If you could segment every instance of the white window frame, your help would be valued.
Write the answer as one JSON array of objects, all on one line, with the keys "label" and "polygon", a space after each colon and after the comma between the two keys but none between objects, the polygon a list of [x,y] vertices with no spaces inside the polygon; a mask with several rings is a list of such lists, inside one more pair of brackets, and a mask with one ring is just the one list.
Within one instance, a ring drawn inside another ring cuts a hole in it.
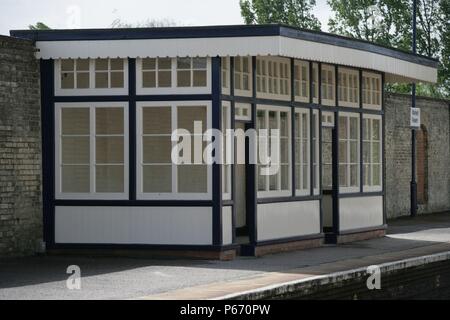
[{"label": "white window frame", "polygon": [[[136,145],[136,195],[138,200],[212,200],[212,165],[207,165],[207,193],[178,193],[178,179],[177,181],[178,174],[177,170],[178,166],[172,163],[172,192],[168,193],[143,193],[143,175],[142,160],[143,154],[142,129],[142,109],[145,107],[157,107],[166,106],[171,108],[172,131],[176,129],[177,119],[177,108],[181,107],[198,106],[205,106],[207,110],[207,123],[206,128],[210,130],[212,121],[211,110],[211,101],[154,101],[144,102],[136,102],[136,133],[137,138]],[[172,146],[176,146],[176,143],[172,141]]]},{"label": "white window frame", "polygon": [[[231,71],[230,66],[231,68],[230,61],[230,57],[222,57],[221,60],[221,82],[222,94],[229,95],[230,95],[231,91]],[[226,63],[227,67],[228,68],[224,68],[224,62]],[[224,79],[226,83],[226,86],[224,86]]]},{"label": "white window frame", "polygon": [[[55,103],[55,192],[55,198],[59,200],[69,199],[72,200],[127,200],[129,196],[129,137],[128,102],[103,102],[71,103]],[[96,188],[95,182],[96,178],[95,166],[96,146],[96,133],[95,110],[98,108],[123,108],[124,112],[124,193],[101,193],[95,192]],[[61,170],[62,150],[61,127],[62,123],[61,118],[61,108],[89,108],[90,116],[90,131],[89,135],[90,143],[90,160],[89,164],[90,170],[90,193],[66,193],[61,191],[62,185],[61,181],[62,177]]]},{"label": "white window frame", "polygon": [[[207,84],[205,87],[177,87],[177,58],[171,58],[171,81],[172,87],[143,88],[143,78],[142,71],[143,73],[142,65],[143,67],[142,58],[136,58],[136,95],[153,95],[158,94],[162,95],[169,94],[211,94],[211,58],[207,57],[206,60],[207,66],[206,70],[207,76],[206,78]],[[159,57],[145,57],[148,58],[153,58],[157,59]],[[192,70],[196,69],[190,69],[192,75]],[[188,58],[193,58],[191,57],[185,57]]]},{"label": "white window frame", "polygon": [[[235,103],[235,120],[246,121],[251,121],[252,119],[251,109],[251,104],[245,103]],[[246,116],[245,114],[246,112]]]},{"label": "white window frame", "polygon": [[[296,60],[295,59],[294,66],[294,83],[295,101],[309,103],[311,94],[310,91],[310,65],[308,61]],[[299,87],[300,91],[302,91],[303,75],[302,73],[303,67],[306,67],[306,97],[296,94],[301,92],[296,92],[297,82],[299,83]],[[299,79],[295,79],[295,68],[299,67]]]},{"label": "white window frame", "polygon": [[[363,97],[361,97],[362,100],[365,96],[368,89],[369,92],[372,97],[375,93],[378,97],[380,104],[376,104],[368,103],[363,101],[363,108],[365,109],[380,110],[382,109],[382,93],[383,89],[382,78],[381,74],[369,72],[363,72],[363,82],[364,83],[360,84],[365,86],[366,82],[366,78],[368,78],[370,83],[369,88],[367,88],[363,87]],[[376,79],[379,83],[380,89],[381,90],[377,91],[372,87],[372,79]]]},{"label": "white window frame", "polygon": [[[287,107],[272,106],[266,105],[257,105],[257,111],[266,111],[266,127],[269,128],[269,121],[268,112],[271,111],[277,112],[278,123],[278,127],[280,127],[280,121],[279,112],[286,112],[288,115],[287,123],[288,137],[288,147],[289,145],[288,154],[288,159],[289,163],[288,170],[289,175],[288,178],[288,190],[274,190],[258,191],[258,180],[259,174],[257,171],[255,177],[256,181],[257,195],[258,198],[286,197],[292,196],[292,156],[292,127],[291,122],[292,112],[291,108]],[[266,176],[266,186],[268,190],[270,187],[270,176]],[[278,174],[277,180],[277,185],[281,186],[281,174]],[[258,170],[258,167],[255,168]]]},{"label": "white window frame", "polygon": [[[335,70],[335,66],[332,65],[322,64],[322,69],[320,75],[321,80],[324,71],[333,73],[332,74],[332,80],[331,87],[333,95],[332,94],[332,99],[327,99],[323,98],[324,91],[323,88],[324,85],[329,86],[331,85],[327,82],[323,83],[325,82],[321,81],[321,103],[322,105],[326,105],[335,106],[336,104],[336,87],[335,83],[336,79]],[[328,74],[327,74],[326,78],[328,81]]]},{"label": "white window frame", "polygon": [[[223,159],[222,166],[222,181],[227,180],[229,188],[229,192],[225,192],[223,189],[223,182],[222,185],[222,200],[231,200],[232,196],[232,169],[234,161],[234,136],[231,143],[231,149],[227,150],[231,155],[233,162],[232,164],[226,164],[227,159],[225,158],[225,154],[226,153],[222,152]],[[227,110],[226,114],[228,126],[227,128],[223,128],[223,118],[222,121],[222,126],[221,130],[223,135],[222,144],[222,150],[227,147],[226,134],[227,134],[226,130],[231,130],[231,103],[228,101],[222,101],[222,117],[223,115],[223,108],[225,107]],[[224,165],[229,166],[229,171],[226,177],[225,174]]]},{"label": "white window frame", "polygon": [[241,78],[241,84],[242,82],[244,72],[236,72],[236,61],[237,59],[241,59],[241,66],[243,66],[242,60],[243,58],[247,58],[248,59],[249,71],[248,75],[249,81],[249,90],[237,89],[236,88],[236,81],[234,81],[234,96],[238,96],[251,97],[253,96],[253,85],[252,87],[253,79],[253,72],[252,57],[250,56],[237,56],[233,59],[235,59],[233,74],[234,78],[238,73]]},{"label": "white window frame", "polygon": [[[373,165],[376,164],[380,165],[380,185],[366,185],[364,178],[363,185],[363,192],[377,192],[382,191],[383,185],[383,154],[382,150],[383,142],[383,135],[382,137],[383,130],[382,126],[383,126],[382,122],[383,120],[381,115],[363,114],[363,122],[364,124],[364,119],[379,120],[380,124],[379,130],[380,130],[379,134],[380,138],[379,145],[380,163],[373,163],[372,145],[373,141],[372,136],[372,124],[369,130],[369,140],[363,140],[363,148],[364,146],[364,142],[369,142],[370,146],[370,163],[367,163],[370,165],[371,175],[373,178]],[[366,163],[363,162],[363,171]],[[369,122],[372,123],[372,121]]]},{"label": "white window frame", "polygon": [[320,138],[320,130],[322,129],[320,123],[321,123],[319,110],[316,109],[312,111],[314,116],[315,114],[316,120],[314,124],[315,128],[313,128],[315,131],[315,139],[314,136],[311,140],[314,145],[315,160],[315,162],[313,158],[311,162],[312,162],[313,166],[316,165],[316,168],[314,174],[314,182],[316,183],[317,187],[313,187],[313,191],[314,195],[319,195],[320,193],[320,188],[321,184],[320,177],[320,172],[321,168],[320,167],[321,163],[320,144],[321,143]]},{"label": "white window frame", "polygon": [[[338,68],[338,72],[339,74],[338,78],[341,82],[343,79],[341,78],[345,75],[347,80],[345,87],[343,83],[338,83],[338,98],[339,106],[348,107],[352,107],[359,108],[360,106],[359,101],[360,103],[360,91],[359,70],[347,68]],[[355,89],[354,87],[350,87],[350,76],[354,78],[356,75],[356,85],[357,83],[356,92],[356,102],[350,102],[350,95],[351,91]],[[346,91],[347,100],[342,100],[343,97],[341,96],[340,92],[344,92],[342,91]]]},{"label": "white window frame", "polygon": [[[350,163],[351,153],[351,148],[349,142],[354,140],[350,138],[350,118],[354,118],[357,119],[358,128],[357,132],[358,136],[357,143],[357,163],[356,161],[357,169],[357,186],[350,186],[344,187],[340,186],[340,180],[339,183],[339,193],[352,193],[360,191],[360,186],[361,182],[360,180],[361,174],[360,170],[361,158],[360,152],[361,148],[361,142],[360,125],[361,127],[360,118],[360,114],[351,112],[339,112],[337,122],[340,117],[346,117],[347,121],[347,139],[346,137],[347,144],[347,151],[346,149],[347,157],[347,161],[345,164],[347,168],[347,180],[350,184],[351,179],[350,166],[356,164]],[[338,166],[341,166],[340,156],[339,154],[337,158]],[[339,136],[338,139],[338,144],[343,139]],[[339,148],[339,153],[343,151]]]},{"label": "white window frame", "polygon": [[[307,152],[306,157],[307,161],[307,185],[306,189],[298,188],[300,184],[303,185],[303,169],[304,163],[303,158],[299,159],[295,158],[295,174],[297,169],[297,165],[301,166],[300,176],[301,178],[300,180],[296,179],[296,191],[295,189],[296,196],[303,196],[310,195],[311,191],[311,164],[312,160],[310,156],[311,154],[311,141],[310,128],[310,109],[302,108],[295,108],[295,115],[307,115],[306,127],[307,126],[306,130],[307,134],[305,139],[303,136],[303,128],[296,128],[299,133],[300,133],[300,137],[295,136],[295,148],[299,147],[298,146],[298,141],[300,140],[303,147],[303,141],[306,139],[307,143]],[[303,148],[300,148],[299,154],[302,154]],[[297,125],[297,121],[295,121],[295,125]]]},{"label": "white window frame", "polygon": [[[54,88],[55,92],[55,96],[82,96],[105,95],[128,95],[129,91],[128,89],[129,83],[128,84],[129,72],[128,59],[124,58],[124,67],[123,71],[124,75],[124,88],[95,88],[95,59],[89,59],[89,88],[85,88],[64,89],[61,88],[61,60],[67,60],[65,59],[58,59],[54,61],[54,79],[55,84]],[[109,76],[110,80],[110,71],[108,69]],[[74,60],[78,60],[75,57]],[[109,60],[109,58],[103,58]]]},{"label": "white window frame", "polygon": [[[267,92],[259,91],[257,85],[257,98],[290,101],[291,99],[291,74],[290,59],[278,57],[257,57],[257,66],[262,64],[265,63],[266,65],[266,75],[258,74],[259,70],[257,67],[257,80],[260,79],[261,83],[265,81],[265,87]],[[287,94],[275,93],[269,93],[269,81],[275,81],[277,85],[278,91],[280,93],[282,82],[287,80]],[[287,65],[287,77],[281,78],[281,69],[286,67],[284,66]],[[276,75],[269,76],[270,72],[269,63],[274,67],[275,65]]]}]

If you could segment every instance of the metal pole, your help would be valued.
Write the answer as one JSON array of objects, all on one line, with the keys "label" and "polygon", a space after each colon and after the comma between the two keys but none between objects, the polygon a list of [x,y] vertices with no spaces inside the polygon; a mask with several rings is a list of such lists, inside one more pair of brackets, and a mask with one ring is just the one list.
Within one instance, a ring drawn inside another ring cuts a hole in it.
[{"label": "metal pole", "polygon": [[[412,160],[411,165],[411,172],[412,176],[410,189],[411,193],[411,217],[415,217],[417,214],[417,194],[416,171],[416,133],[415,129],[412,129],[412,134],[411,145],[412,145],[411,152],[411,156]],[[413,29],[412,40],[412,50],[415,55],[416,51],[416,26],[417,4],[417,0],[413,0],[413,20],[412,25]],[[412,85],[412,103],[411,107],[414,108],[416,107],[416,85],[414,82]]]}]

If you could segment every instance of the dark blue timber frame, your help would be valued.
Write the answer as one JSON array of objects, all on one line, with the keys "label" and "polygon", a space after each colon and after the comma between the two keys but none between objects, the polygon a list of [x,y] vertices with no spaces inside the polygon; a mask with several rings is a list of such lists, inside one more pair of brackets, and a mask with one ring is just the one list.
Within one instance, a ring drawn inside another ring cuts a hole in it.
[{"label": "dark blue timber frame", "polygon": [[[55,96],[54,60],[40,60],[41,76],[41,102],[42,130],[43,192],[43,209],[44,239],[48,249],[105,249],[114,248],[164,250],[178,250],[223,251],[237,248],[232,245],[222,245],[222,213],[221,166],[217,164],[212,164],[212,200],[136,200],[136,120],[136,101],[211,101],[212,127],[220,130],[221,120],[221,107],[220,103],[221,93],[221,59],[214,56],[211,60],[211,69],[212,89],[211,94],[153,95],[136,95],[136,60],[128,58],[129,76],[127,80],[129,84],[129,93],[125,96]],[[127,102],[129,107],[129,200],[59,200],[55,198],[55,133],[55,103],[62,102],[117,102]],[[211,207],[213,214],[212,237],[213,243],[209,245],[143,245],[131,244],[127,245],[107,244],[68,244],[55,242],[55,206],[89,206],[93,207],[104,206],[155,207]]]},{"label": "dark blue timber frame", "polygon": [[[296,108],[308,108],[310,112],[310,179],[311,191],[309,196],[295,196],[295,152],[292,148],[292,193],[290,197],[257,199],[256,165],[248,165],[246,169],[247,173],[248,188],[252,190],[247,201],[248,208],[250,244],[254,246],[301,240],[309,237],[297,237],[257,242],[257,204],[298,201],[320,200],[320,221],[321,229],[323,224],[322,201],[322,141],[321,118],[323,110],[334,112],[336,125],[333,137],[333,196],[333,210],[336,223],[334,231],[335,235],[349,233],[339,232],[339,199],[351,197],[383,196],[383,224],[386,225],[385,182],[385,166],[384,73],[358,68],[360,81],[360,108],[339,107],[338,90],[338,71],[340,67],[351,68],[334,64],[335,68],[335,90],[336,106],[321,105],[321,63],[317,63],[318,67],[318,103],[313,103],[312,90],[312,65],[317,62],[309,61],[310,69],[310,103],[296,102],[294,94],[294,59],[290,59],[291,63],[291,101],[286,101],[256,98],[256,57],[252,57],[253,93],[252,97],[234,96],[234,58],[230,57],[230,95],[222,95],[221,90],[221,58],[213,57],[211,61],[212,90],[210,94],[156,95],[136,95],[136,60],[129,57],[129,94],[122,96],[54,96],[54,60],[41,60],[41,71],[43,163],[44,235],[48,248],[64,248],[87,247],[91,248],[118,247],[117,245],[68,245],[55,243],[54,206],[172,206],[213,207],[212,246],[177,246],[129,245],[125,247],[173,249],[202,249],[224,250],[231,247],[222,244],[222,206],[232,206],[233,244],[236,238],[235,231],[236,212],[234,204],[235,194],[234,175],[236,170],[232,165],[232,200],[222,201],[222,173],[220,165],[214,164],[212,168],[213,184],[212,199],[199,201],[179,200],[150,201],[136,199],[136,123],[136,101],[188,101],[199,100],[212,101],[212,128],[221,129],[221,101],[226,100],[231,102],[231,125],[234,130],[235,102],[251,103],[252,109],[252,121],[247,123],[247,129],[256,127],[256,108],[258,104],[291,107],[291,130],[292,144],[294,148],[295,112]],[[129,106],[129,158],[129,200],[55,200],[54,176],[55,172],[54,102],[108,102],[119,101],[127,102]],[[53,31],[49,32],[13,31],[11,35],[40,40],[58,41],[63,40],[114,39],[164,38],[179,37],[189,37],[189,30],[198,37],[233,36],[242,36],[247,34],[253,36],[278,35],[367,50],[413,62],[434,66],[435,60],[345,38],[290,28],[283,26],[272,25],[251,27],[182,28],[183,32],[172,28],[168,29],[116,30],[108,33],[104,30],[82,31]],[[360,114],[360,192],[343,194],[339,192],[338,138],[339,112],[355,112]],[[381,192],[363,192],[364,172],[362,163],[363,141],[363,114],[377,114],[382,116],[382,132],[383,186]],[[382,74],[382,111],[362,108],[362,71]],[[319,168],[319,195],[314,194],[314,167],[312,163],[315,145],[312,140],[313,134],[313,111],[318,110],[319,130],[316,137],[319,141],[319,157],[316,161]],[[309,238],[323,237],[322,232]]]}]

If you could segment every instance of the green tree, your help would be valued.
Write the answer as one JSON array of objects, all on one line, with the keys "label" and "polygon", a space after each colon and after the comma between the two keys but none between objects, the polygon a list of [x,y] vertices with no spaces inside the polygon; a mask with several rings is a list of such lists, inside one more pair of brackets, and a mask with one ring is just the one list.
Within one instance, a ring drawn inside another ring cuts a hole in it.
[{"label": "green tree", "polygon": [[50,30],[51,28],[47,26],[47,25],[42,22],[38,22],[34,25],[29,25],[29,29],[32,30]]},{"label": "green tree", "polygon": [[241,14],[246,24],[261,24],[280,23],[307,29],[318,30],[322,29],[319,21],[312,12],[312,10],[316,3],[316,0],[240,0]]},{"label": "green tree", "polygon": [[[329,19],[329,27],[332,32],[410,51],[411,47],[412,31],[411,25],[412,15],[412,0],[327,0],[335,16]],[[417,23],[417,53],[431,57],[440,58],[442,63],[439,72],[439,81],[437,85],[421,84],[417,87],[418,94],[439,97],[448,97],[450,93],[448,84],[449,72],[448,52],[444,49],[449,46],[448,25],[449,21],[448,4],[450,0],[418,0]],[[392,85],[389,90],[405,93],[410,92],[410,85]]]}]

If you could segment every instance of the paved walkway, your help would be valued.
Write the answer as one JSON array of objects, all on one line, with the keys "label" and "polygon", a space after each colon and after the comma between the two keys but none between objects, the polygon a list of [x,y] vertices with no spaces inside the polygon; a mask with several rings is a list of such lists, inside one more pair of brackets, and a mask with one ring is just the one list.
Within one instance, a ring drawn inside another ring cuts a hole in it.
[{"label": "paved walkway", "polygon": [[[268,256],[260,258],[247,258],[241,257],[231,262],[211,261],[132,259],[126,258],[52,257],[37,257],[21,259],[5,259],[0,262],[0,299],[207,299],[242,296],[250,291],[256,291],[283,283],[291,283],[324,276],[341,271],[440,253],[450,252],[450,214],[440,214],[412,219],[403,219],[389,222],[388,237],[337,246],[332,246]],[[66,270],[69,265],[80,265],[82,276],[82,290],[68,290],[66,286],[67,275]]]}]

